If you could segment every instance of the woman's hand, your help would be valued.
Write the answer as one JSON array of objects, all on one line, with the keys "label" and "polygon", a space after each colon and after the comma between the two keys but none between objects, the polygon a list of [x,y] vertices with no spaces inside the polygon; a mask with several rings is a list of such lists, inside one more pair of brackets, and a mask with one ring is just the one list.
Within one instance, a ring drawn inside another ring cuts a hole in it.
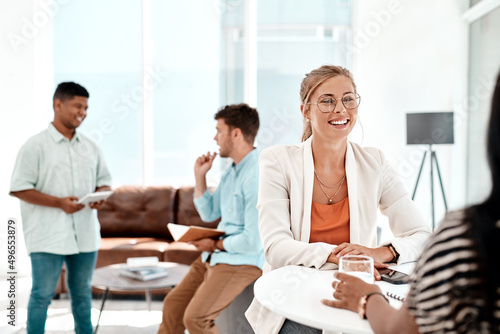
[{"label": "woman's hand", "polygon": [[389,265],[384,263],[376,262],[374,262],[374,277],[376,281],[380,281],[381,280],[381,276],[378,270],[376,269],[385,269],[389,267]]},{"label": "woman's hand", "polygon": [[338,265],[339,263],[339,259],[333,252],[333,250],[331,254],[330,252],[329,258],[328,256],[327,262],[333,263]]},{"label": "woman's hand", "polygon": [[380,288],[374,284],[368,284],[356,277],[343,273],[336,272],[333,276],[339,280],[333,282],[331,286],[335,289],[333,296],[336,300],[327,300],[325,299],[320,302],[328,306],[350,310],[358,313],[358,309],[362,296],[363,296],[371,292],[381,292]]},{"label": "woman's hand", "polygon": [[379,263],[388,262],[393,259],[393,255],[388,247],[384,247],[372,248],[366,247],[356,244],[347,243],[343,243],[337,247],[331,252],[339,258],[345,255],[365,255],[369,256],[373,258],[375,262],[381,262]]},{"label": "woman's hand", "polygon": [[[330,255],[327,260],[327,262],[331,262],[339,264],[339,260],[341,256],[348,255],[364,255],[372,257],[374,260],[374,277],[377,281],[381,280],[381,276],[377,269],[384,269],[389,267],[389,265],[384,263],[380,259],[380,258],[384,259],[388,258],[385,256],[385,251],[389,252],[390,256],[389,256],[392,260],[392,255],[387,247],[371,248],[365,247],[357,244],[343,243],[342,244],[333,249]],[[384,251],[384,255],[381,255]]]},{"label": "woman's hand", "polygon": [[[384,263],[376,262],[374,262],[374,277],[377,281],[381,280],[381,278],[380,274],[377,269],[384,269],[389,267],[389,265]],[[329,256],[327,260],[327,262],[329,262],[334,263],[338,265],[339,263],[339,258],[336,254],[335,256],[335,250],[339,247],[335,248]],[[354,245],[357,246],[362,247],[364,246]]]}]

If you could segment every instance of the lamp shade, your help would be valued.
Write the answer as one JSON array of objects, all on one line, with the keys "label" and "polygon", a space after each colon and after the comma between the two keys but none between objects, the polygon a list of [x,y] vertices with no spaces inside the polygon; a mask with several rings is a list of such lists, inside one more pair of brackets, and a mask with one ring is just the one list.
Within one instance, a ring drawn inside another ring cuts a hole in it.
[{"label": "lamp shade", "polygon": [[454,144],[453,117],[453,112],[427,112],[423,113],[406,113],[407,131],[407,145],[451,144]]}]

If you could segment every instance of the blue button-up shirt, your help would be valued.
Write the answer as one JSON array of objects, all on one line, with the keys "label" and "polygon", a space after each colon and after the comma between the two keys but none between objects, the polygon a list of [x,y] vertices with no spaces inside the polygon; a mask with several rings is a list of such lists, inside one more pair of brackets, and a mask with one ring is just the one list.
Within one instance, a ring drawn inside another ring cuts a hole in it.
[{"label": "blue button-up shirt", "polygon": [[[11,181],[10,190],[12,192],[34,189],[46,194],[58,197],[76,196],[80,198],[87,194],[95,191],[98,187],[111,185],[111,178],[100,150],[94,142],[77,131],[71,140],[63,136],[51,123],[47,129],[29,139],[20,149],[15,165]],[[97,251],[100,244],[100,228],[97,216],[97,210],[90,209],[88,205],[81,210],[72,214],[65,213],[63,209],[31,204],[21,200],[21,211],[24,234],[28,253],[41,252],[64,255]]]},{"label": "blue button-up shirt", "polygon": [[[212,195],[208,190],[203,195],[193,201],[202,220],[208,222],[221,218],[218,228],[226,232],[223,242],[225,251],[212,253],[210,260],[210,265],[221,263],[233,265],[253,265],[262,269],[264,262],[264,254],[258,230],[258,212],[256,208],[258,192],[258,177],[259,173],[258,160],[258,153],[255,148],[239,163],[228,168],[222,177],[219,185]],[[205,262],[210,254],[209,252],[203,252],[201,261]]]}]

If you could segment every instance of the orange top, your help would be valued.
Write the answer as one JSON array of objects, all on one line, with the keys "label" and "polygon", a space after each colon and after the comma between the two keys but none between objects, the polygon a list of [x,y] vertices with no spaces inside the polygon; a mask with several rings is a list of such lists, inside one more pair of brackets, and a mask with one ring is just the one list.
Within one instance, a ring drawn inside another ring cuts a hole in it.
[{"label": "orange top", "polygon": [[338,245],[344,242],[350,242],[350,226],[349,203],[348,196],[344,199],[337,203],[329,205],[312,202],[311,215],[311,222],[310,243],[319,242],[324,242],[329,244]]}]

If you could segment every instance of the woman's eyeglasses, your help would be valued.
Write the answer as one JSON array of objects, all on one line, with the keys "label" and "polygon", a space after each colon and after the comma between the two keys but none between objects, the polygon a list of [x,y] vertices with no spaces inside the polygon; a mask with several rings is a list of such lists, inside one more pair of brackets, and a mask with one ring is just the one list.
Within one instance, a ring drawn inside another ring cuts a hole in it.
[{"label": "woman's eyeglasses", "polygon": [[[329,113],[335,110],[337,104],[337,100],[332,96],[327,94],[328,95],[321,95],[318,99],[316,103],[305,103],[309,105],[312,104],[316,104],[321,113]],[[341,99],[343,106],[347,109],[354,109],[358,107],[360,103],[361,97],[356,93],[346,93]]]}]

